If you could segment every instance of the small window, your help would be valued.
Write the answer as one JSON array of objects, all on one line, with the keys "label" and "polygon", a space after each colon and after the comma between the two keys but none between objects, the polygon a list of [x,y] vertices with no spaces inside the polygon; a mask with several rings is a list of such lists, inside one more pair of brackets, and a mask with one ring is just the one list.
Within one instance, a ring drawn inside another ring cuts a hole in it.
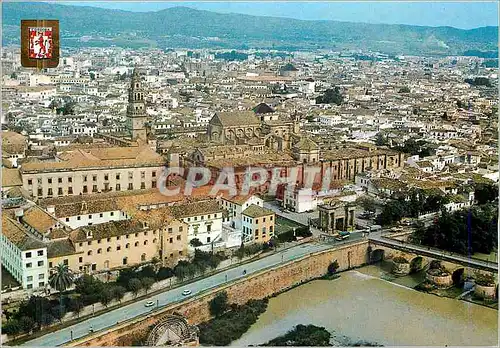
[{"label": "small window", "polygon": [[68,182],[71,183],[72,183],[72,177],[68,177]]},{"label": "small window", "polygon": [[144,243],[144,245],[147,245],[148,244],[148,240],[145,240]]},{"label": "small window", "polygon": [[183,226],[180,226],[179,228],[179,232],[183,232]]},{"label": "small window", "polygon": [[79,262],[82,263],[83,261],[83,257],[79,257]]},{"label": "small window", "polygon": [[28,284],[27,287],[27,289],[32,289],[33,288],[33,284]]},{"label": "small window", "polygon": [[32,263],[27,263],[26,266],[26,268],[31,268],[32,267]]},{"label": "small window", "polygon": [[30,252],[26,252],[25,257],[27,258],[31,258],[32,257],[32,253]]},{"label": "small window", "polygon": [[80,221],[81,220],[81,216],[77,216],[77,220]]},{"label": "small window", "polygon": [[120,174],[116,174],[116,180],[120,180]]},{"label": "small window", "polygon": [[155,237],[153,240],[153,243],[157,243],[157,239]]},{"label": "small window", "polygon": [[43,280],[45,277],[46,276],[42,273],[43,274],[39,274],[38,278],[39,280]]},{"label": "small window", "polygon": [[97,181],[97,175],[93,175],[93,180],[94,182]]},{"label": "small window", "polygon": [[111,238],[108,237],[107,240],[107,242],[111,242]]},{"label": "small window", "polygon": [[27,281],[33,281],[33,276],[27,276]]},{"label": "small window", "polygon": [[138,247],[139,246],[139,242],[137,240],[134,244],[135,247]]},{"label": "small window", "polygon": [[121,249],[121,246],[118,245],[116,249],[118,251],[122,250]]},{"label": "small window", "polygon": [[28,185],[32,185],[32,179],[28,179]]},{"label": "small window", "polygon": [[103,217],[103,213],[101,213],[98,215],[102,218]]},{"label": "small window", "polygon": [[89,250],[87,254],[89,255],[87,256],[91,256],[92,254],[92,250]]},{"label": "small window", "polygon": [[62,183],[62,178],[58,178],[58,183]]},{"label": "small window", "polygon": [[64,219],[66,220],[64,221],[69,222],[70,219],[68,217]]},{"label": "small window", "polygon": [[68,194],[73,194],[73,192],[72,187],[68,187]]},{"label": "small window", "polygon": [[98,254],[101,254],[102,253],[102,249],[100,247],[97,251]]},{"label": "small window", "polygon": [[52,182],[52,178],[48,178],[48,183],[51,184]]},{"label": "small window", "polygon": [[[181,239],[181,235],[177,235],[176,238],[179,242]],[[209,236],[209,238],[210,238],[210,237]]]},{"label": "small window", "polygon": [[88,245],[92,245],[92,241],[88,241]]},{"label": "small window", "polygon": [[107,250],[107,252],[111,252],[112,248],[110,247],[108,247]]},{"label": "small window", "polygon": [[125,247],[127,248],[125,249],[129,249],[130,245],[130,243],[127,243]]},{"label": "small window", "polygon": [[110,212],[110,216],[114,216],[114,212]]}]

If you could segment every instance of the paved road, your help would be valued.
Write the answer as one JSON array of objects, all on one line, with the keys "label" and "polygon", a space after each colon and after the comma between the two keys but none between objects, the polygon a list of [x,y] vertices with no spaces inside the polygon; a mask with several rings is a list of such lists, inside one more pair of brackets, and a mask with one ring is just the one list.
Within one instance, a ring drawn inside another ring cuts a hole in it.
[{"label": "paved road", "polygon": [[[117,322],[127,320],[147,313],[156,307],[145,308],[144,303],[150,300],[156,302],[158,301],[160,307],[170,304],[177,301],[191,297],[205,290],[219,286],[229,281],[244,277],[243,270],[246,270],[248,275],[279,264],[299,258],[307,254],[331,248],[335,245],[346,244],[345,243],[310,243],[294,247],[257,260],[219,273],[197,281],[150,297],[150,298],[118,308],[109,312],[96,316],[71,326],[26,342],[24,346],[59,346],[71,340],[71,330],[73,333],[73,339],[80,338],[88,334],[91,326],[96,331],[108,328],[116,324]],[[346,243],[350,243],[357,241],[363,238],[360,233],[351,237]],[[183,296],[182,292],[187,289],[191,290],[192,294],[188,296]]]},{"label": "paved road", "polygon": [[290,211],[282,211],[282,208],[277,201],[271,201],[267,202],[264,202],[264,207],[268,209],[273,210],[276,214],[305,225],[308,225],[308,218],[312,218],[317,219],[319,216],[319,211],[315,211],[310,213],[305,212],[303,213],[298,213]]},{"label": "paved road", "polygon": [[475,267],[489,271],[498,272],[498,265],[497,263],[471,258],[457,254],[437,249],[425,247],[401,241],[396,241],[396,240],[383,237],[379,234],[370,234],[369,240],[380,244],[389,246],[396,249],[403,250],[409,250],[417,252],[419,254],[426,256],[434,256],[443,260],[453,262],[464,265]]}]

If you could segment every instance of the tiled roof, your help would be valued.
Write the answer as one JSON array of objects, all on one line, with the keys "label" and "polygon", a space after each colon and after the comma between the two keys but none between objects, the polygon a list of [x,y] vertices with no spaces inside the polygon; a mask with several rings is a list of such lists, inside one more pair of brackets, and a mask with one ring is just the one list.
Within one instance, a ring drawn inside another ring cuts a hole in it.
[{"label": "tiled roof", "polygon": [[252,204],[246,209],[242,212],[242,214],[253,218],[256,218],[264,216],[274,215],[274,213],[272,210],[258,206],[259,205]]},{"label": "tiled roof", "polygon": [[221,112],[216,114],[210,122],[211,124],[218,121],[223,126],[235,126],[256,125],[260,125],[260,120],[256,117],[254,113],[250,111],[246,111],[242,112]]},{"label": "tiled roof", "polygon": [[13,169],[6,168],[2,167],[2,187],[22,186],[22,181],[20,173],[18,169],[17,168]]},{"label": "tiled roof", "polygon": [[72,231],[70,234],[70,239],[74,242],[80,242],[87,241],[87,233],[91,232],[93,240],[96,240],[115,236],[119,236],[133,233],[138,232],[144,230],[144,226],[143,223],[135,220],[122,220],[118,221],[112,221],[105,223],[94,225],[88,226],[84,226]]},{"label": "tiled roof", "polygon": [[198,202],[183,204],[179,204],[168,207],[172,215],[176,218],[183,218],[187,217],[203,215],[217,213],[222,213],[223,209],[219,206],[216,200],[207,200]]},{"label": "tiled roof", "polygon": [[24,226],[19,223],[4,213],[2,216],[2,234],[6,237],[21,250],[39,249],[45,246],[42,242],[29,235]]},{"label": "tiled roof", "polygon": [[66,152],[58,156],[62,161],[42,162],[34,162],[24,164],[21,169],[22,172],[41,171],[49,172],[57,170],[76,170],[88,168],[101,168],[155,166],[161,166],[165,164],[165,159],[147,146],[142,147],[129,147],[107,148],[95,148],[87,150],[80,149],[75,151]]},{"label": "tiled roof", "polygon": [[300,141],[293,146],[295,148],[301,150],[307,151],[318,150],[319,148],[318,144],[317,144],[313,141],[310,139],[306,137],[302,137]]},{"label": "tiled roof", "polygon": [[49,259],[52,258],[64,256],[73,254],[76,252],[73,243],[68,239],[64,239],[62,240],[58,240],[51,242],[47,244],[47,256]]},{"label": "tiled roof", "polygon": [[45,233],[59,221],[38,206],[32,206],[24,212],[24,216],[21,220],[41,233]]}]

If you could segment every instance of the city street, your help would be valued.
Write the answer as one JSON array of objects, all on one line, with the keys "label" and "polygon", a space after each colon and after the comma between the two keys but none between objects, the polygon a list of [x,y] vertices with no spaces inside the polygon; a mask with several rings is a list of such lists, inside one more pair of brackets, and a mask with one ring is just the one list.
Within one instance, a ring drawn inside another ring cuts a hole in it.
[{"label": "city street", "polygon": [[[361,234],[355,234],[348,241],[337,243],[311,243],[297,246],[240,266],[236,267],[197,281],[165,292],[126,306],[111,311],[94,317],[66,328],[45,335],[22,344],[26,346],[56,346],[61,345],[71,340],[72,336],[74,340],[88,334],[91,327],[95,331],[103,330],[112,326],[119,322],[131,319],[149,312],[157,307],[152,307],[148,308],[144,306],[146,301],[153,301],[161,307],[196,295],[202,292],[242,277],[245,269],[248,275],[279,264],[283,262],[287,262],[301,257],[310,253],[328,249],[337,244],[341,244],[350,243],[362,239]],[[192,294],[188,296],[183,296],[182,292],[187,289],[191,290]]]}]

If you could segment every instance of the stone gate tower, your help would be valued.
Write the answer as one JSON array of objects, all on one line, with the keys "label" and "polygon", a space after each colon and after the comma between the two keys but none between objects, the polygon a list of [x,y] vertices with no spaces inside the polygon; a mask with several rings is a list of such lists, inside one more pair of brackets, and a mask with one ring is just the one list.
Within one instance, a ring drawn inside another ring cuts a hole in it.
[{"label": "stone gate tower", "polygon": [[127,119],[127,128],[129,133],[131,134],[132,140],[141,140],[147,143],[147,135],[145,123],[147,119],[146,108],[144,100],[144,95],[145,93],[137,69],[134,69],[129,90],[128,98]]}]

